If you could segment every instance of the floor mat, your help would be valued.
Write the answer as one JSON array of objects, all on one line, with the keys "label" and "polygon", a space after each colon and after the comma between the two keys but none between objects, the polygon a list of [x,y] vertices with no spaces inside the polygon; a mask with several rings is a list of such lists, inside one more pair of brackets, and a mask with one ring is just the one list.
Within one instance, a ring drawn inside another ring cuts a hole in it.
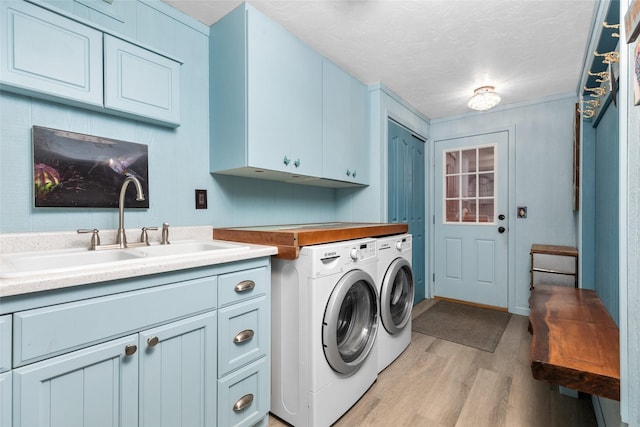
[{"label": "floor mat", "polygon": [[434,305],[412,321],[412,330],[416,332],[465,345],[493,353],[511,317],[510,313],[442,300],[438,300]]}]

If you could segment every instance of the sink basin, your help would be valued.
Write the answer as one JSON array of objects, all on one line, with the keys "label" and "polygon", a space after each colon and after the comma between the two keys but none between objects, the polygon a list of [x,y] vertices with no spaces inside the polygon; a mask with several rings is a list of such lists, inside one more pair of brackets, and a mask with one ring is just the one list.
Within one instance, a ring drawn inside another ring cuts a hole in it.
[{"label": "sink basin", "polygon": [[219,255],[247,251],[251,247],[247,245],[237,244],[230,242],[186,240],[173,242],[168,245],[158,245],[146,246],[124,249],[107,249],[92,251],[85,249],[70,249],[51,251],[39,251],[9,254],[0,256],[0,278],[9,278],[22,277],[35,274],[41,275],[65,272],[74,272],[84,270],[89,271],[93,268],[115,267],[121,265],[148,262],[156,258],[168,257],[175,258],[193,257],[205,254],[210,255]]},{"label": "sink basin", "polygon": [[200,253],[209,253],[213,250],[220,254],[224,253],[228,253],[240,252],[248,250],[250,246],[231,243],[207,241],[179,241],[166,245],[157,245],[141,247],[130,250],[141,253],[143,257],[168,256],[192,255]]},{"label": "sink basin", "polygon": [[144,255],[129,251],[118,250],[96,251],[91,251],[84,249],[72,249],[68,250],[31,252],[5,255],[0,258],[0,277],[6,278],[47,272],[73,271],[85,268],[89,265],[111,263],[141,258]]}]

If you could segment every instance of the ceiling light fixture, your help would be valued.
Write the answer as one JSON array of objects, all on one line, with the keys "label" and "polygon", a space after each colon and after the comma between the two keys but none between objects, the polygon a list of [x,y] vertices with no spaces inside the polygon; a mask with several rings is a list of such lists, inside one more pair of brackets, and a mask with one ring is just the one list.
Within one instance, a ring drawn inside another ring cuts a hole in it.
[{"label": "ceiling light fixture", "polygon": [[499,103],[501,99],[498,93],[495,92],[495,86],[483,86],[475,89],[474,94],[468,101],[468,107],[474,110],[483,111],[489,110],[494,107]]}]

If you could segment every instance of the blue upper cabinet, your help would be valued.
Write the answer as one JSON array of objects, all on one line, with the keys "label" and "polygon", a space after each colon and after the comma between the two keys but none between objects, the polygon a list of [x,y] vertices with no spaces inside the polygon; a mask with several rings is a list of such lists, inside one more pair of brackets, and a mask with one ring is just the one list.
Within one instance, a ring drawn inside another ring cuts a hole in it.
[{"label": "blue upper cabinet", "polygon": [[355,183],[366,184],[368,179],[367,108],[368,89],[365,85],[325,58],[323,62],[323,177],[335,180],[347,181]]},{"label": "blue upper cabinet", "polygon": [[29,95],[36,93],[41,97],[49,99],[56,98],[75,104],[82,103],[101,107],[103,102],[102,33],[96,30],[26,2],[11,1],[1,3],[1,45],[2,60],[0,68],[0,80],[2,88]]},{"label": "blue upper cabinet", "polygon": [[210,38],[210,48],[211,158],[211,172],[288,181],[295,181],[299,176],[320,177],[322,169],[322,57],[279,26],[247,4],[242,4],[212,27]]},{"label": "blue upper cabinet", "polygon": [[65,12],[45,4],[41,7],[24,1],[2,1],[0,5],[0,53],[3,59],[0,65],[0,87],[4,90],[149,122],[174,127],[180,125],[180,62],[111,35],[104,30],[80,19],[63,16]]},{"label": "blue upper cabinet", "polygon": [[180,63],[109,35],[104,34],[104,71],[105,75],[104,86],[104,104],[105,108],[127,113],[146,116],[168,124],[179,125],[180,121]]}]

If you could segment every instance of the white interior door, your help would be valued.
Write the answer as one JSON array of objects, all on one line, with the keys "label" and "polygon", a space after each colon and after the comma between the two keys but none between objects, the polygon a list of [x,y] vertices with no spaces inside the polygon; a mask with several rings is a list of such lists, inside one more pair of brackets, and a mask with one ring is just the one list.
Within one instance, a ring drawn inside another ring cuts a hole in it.
[{"label": "white interior door", "polygon": [[435,296],[504,308],[508,306],[508,131],[440,141],[435,144]]}]

